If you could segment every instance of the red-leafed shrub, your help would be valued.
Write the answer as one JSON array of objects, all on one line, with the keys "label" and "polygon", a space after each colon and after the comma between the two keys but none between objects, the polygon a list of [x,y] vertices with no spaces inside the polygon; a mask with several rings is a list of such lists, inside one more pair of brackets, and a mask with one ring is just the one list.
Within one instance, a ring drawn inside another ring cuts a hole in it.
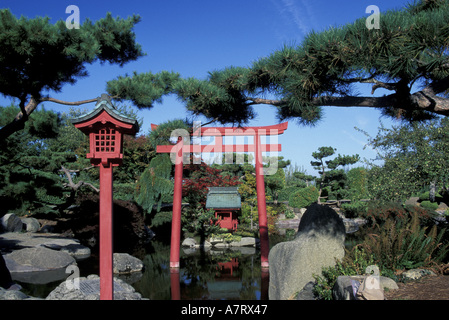
[{"label": "red-leafed shrub", "polygon": [[227,187],[239,185],[238,177],[224,176],[221,175],[221,170],[213,168],[202,162],[199,164],[191,164],[184,166],[184,173],[185,177],[183,185],[183,196],[191,206],[196,206],[205,207],[208,191],[208,187]]}]

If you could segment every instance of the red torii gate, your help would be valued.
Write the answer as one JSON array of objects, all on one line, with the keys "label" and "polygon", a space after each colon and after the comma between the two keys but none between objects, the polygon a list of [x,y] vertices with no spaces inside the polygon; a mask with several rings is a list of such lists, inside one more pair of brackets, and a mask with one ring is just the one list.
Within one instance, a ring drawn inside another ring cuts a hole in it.
[{"label": "red torii gate", "polygon": [[[181,225],[182,185],[183,163],[184,154],[197,153],[216,153],[255,152],[256,185],[259,222],[260,243],[261,255],[261,264],[262,268],[268,268],[269,264],[268,260],[269,246],[264,179],[264,171],[262,159],[262,152],[281,151],[281,144],[262,144],[260,136],[276,136],[284,133],[288,126],[288,121],[280,124],[270,126],[248,127],[203,127],[195,129],[193,133],[193,137],[198,137],[211,136],[215,137],[215,143],[204,145],[190,145],[190,143],[185,144],[183,137],[188,137],[190,141],[190,136],[186,130],[176,130],[172,136],[178,138],[177,144],[173,145],[161,145],[157,146],[157,153],[170,153],[175,156],[175,175],[172,224],[171,237],[170,260],[170,268],[179,268],[179,260]],[[223,138],[229,136],[253,136],[254,140],[253,144],[233,145],[223,144]],[[157,125],[151,124],[152,130],[156,129]],[[275,168],[277,171],[277,160]]]}]

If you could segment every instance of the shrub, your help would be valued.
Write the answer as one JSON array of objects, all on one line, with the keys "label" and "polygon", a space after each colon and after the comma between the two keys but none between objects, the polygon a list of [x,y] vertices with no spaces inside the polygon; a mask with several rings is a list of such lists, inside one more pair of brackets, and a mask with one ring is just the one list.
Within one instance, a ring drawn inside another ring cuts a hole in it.
[{"label": "shrub", "polygon": [[[430,192],[428,191],[426,191],[424,192],[419,195],[419,199],[422,201],[430,200],[430,195],[429,197]],[[435,200],[437,201],[441,201],[442,199],[442,198],[441,194],[437,192],[435,195]]]},{"label": "shrub", "polygon": [[[394,219],[398,221],[410,219],[412,215],[416,214],[423,224],[427,224],[429,220],[433,217],[435,213],[428,209],[423,207],[419,207],[411,205],[403,205],[397,202],[370,201],[367,206],[365,217],[373,223],[373,225],[381,225],[390,218]],[[363,210],[359,212],[363,214]]]},{"label": "shrub", "polygon": [[278,201],[288,201],[291,195],[296,192],[300,188],[296,186],[288,186],[290,187],[286,187],[280,190],[278,194]]},{"label": "shrub", "polygon": [[430,200],[425,200],[424,202],[423,200],[420,204],[421,207],[431,210],[435,210],[438,209],[438,203],[429,201]]},{"label": "shrub", "polygon": [[438,232],[438,228],[435,224],[430,228],[421,225],[417,212],[413,216],[401,221],[390,218],[381,226],[377,226],[373,233],[368,234],[362,246],[374,256],[376,262],[384,269],[393,271],[407,269],[424,267],[441,263],[449,251],[449,244],[442,242],[446,229],[442,229]]},{"label": "shrub", "polygon": [[342,208],[344,212],[345,217],[348,218],[353,218],[361,216],[365,216],[366,214],[368,204],[365,202],[357,201],[353,203],[346,203],[342,205]]},{"label": "shrub", "polygon": [[303,188],[292,194],[289,199],[289,205],[295,208],[305,208],[309,206],[313,203],[317,201],[319,194],[318,190],[313,186]]}]

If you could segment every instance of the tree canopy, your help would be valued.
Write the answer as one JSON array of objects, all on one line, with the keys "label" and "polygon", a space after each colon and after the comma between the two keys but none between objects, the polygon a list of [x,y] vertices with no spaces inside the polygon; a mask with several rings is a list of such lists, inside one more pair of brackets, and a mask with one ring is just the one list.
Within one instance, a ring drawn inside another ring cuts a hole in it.
[{"label": "tree canopy", "polygon": [[[178,74],[165,72],[159,74],[145,73],[122,77],[108,83],[109,94],[132,100],[138,107],[152,107],[152,101],[158,101],[136,93],[143,92],[166,94],[176,93],[186,104],[186,108],[194,114],[200,114],[222,123],[245,123],[255,116],[254,105],[270,105],[275,107],[280,120],[295,118],[302,124],[313,125],[322,118],[324,106],[378,108],[386,115],[407,120],[427,119],[437,114],[449,115],[449,102],[446,95],[449,84],[449,66],[447,52],[449,41],[449,0],[423,0],[399,10],[389,11],[381,14],[379,29],[367,29],[366,16],[344,26],[332,27],[324,31],[309,33],[299,46],[287,45],[268,56],[257,60],[248,67],[231,67],[210,72],[206,79],[182,78]],[[357,85],[371,84],[372,96],[360,96],[356,93]],[[384,89],[389,94],[374,96],[377,89]]]},{"label": "tree canopy", "polygon": [[442,118],[419,123],[404,124],[389,128],[381,127],[376,137],[368,137],[368,144],[378,152],[378,159],[382,160],[382,165],[371,164],[371,169],[369,173],[370,189],[373,198],[388,200],[404,200],[408,197],[418,194],[420,190],[428,188],[432,185],[437,185],[439,190],[448,189],[449,171],[446,164],[449,147],[449,122],[447,118]]},{"label": "tree canopy", "polygon": [[24,17],[18,18],[7,9],[1,9],[0,14],[0,77],[0,93],[7,97],[17,98],[19,102],[20,112],[9,120],[0,130],[0,139],[4,139],[13,133],[24,128],[24,124],[32,113],[42,101],[48,101],[72,105],[78,105],[89,102],[94,102],[97,98],[75,102],[65,102],[49,97],[48,92],[59,92],[64,84],[74,84],[79,78],[87,76],[86,65],[97,61],[122,65],[143,55],[141,47],[135,40],[133,29],[134,25],[140,21],[140,16],[133,16],[126,19],[114,18],[110,14],[94,23],[88,19],[77,29],[68,29],[64,21],[60,20],[54,24],[50,24],[50,17],[38,17],[31,19]]}]

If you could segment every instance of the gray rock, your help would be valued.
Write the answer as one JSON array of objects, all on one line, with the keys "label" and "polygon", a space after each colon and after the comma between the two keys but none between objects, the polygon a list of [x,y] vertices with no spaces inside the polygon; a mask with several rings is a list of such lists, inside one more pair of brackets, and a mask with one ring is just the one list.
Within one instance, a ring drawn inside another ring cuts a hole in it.
[{"label": "gray rock", "polygon": [[75,259],[66,253],[64,252],[57,251],[42,247],[36,247],[32,248],[26,248],[18,250],[4,256],[6,262],[13,261],[14,266],[7,265],[10,272],[21,272],[40,271],[52,269],[66,268],[68,266],[75,263]]},{"label": "gray rock", "polygon": [[24,293],[20,291],[14,290],[5,290],[2,288],[0,288],[0,300],[25,300],[31,297],[29,297],[29,296]]},{"label": "gray rock", "polygon": [[252,246],[256,246],[257,241],[256,240],[254,237],[243,237],[239,240],[241,241],[233,241],[230,243],[229,244],[230,247],[241,247]]},{"label": "gray rock", "polygon": [[63,279],[68,276],[65,272],[66,268],[71,265],[76,264],[75,259],[69,255],[67,253],[53,250],[39,246],[39,247],[20,249],[4,256],[6,265],[10,272],[13,279],[14,280],[27,283],[38,283],[43,284]]},{"label": "gray rock", "polygon": [[144,266],[143,262],[137,258],[134,257],[126,253],[114,253],[113,256],[113,270],[114,274],[127,274],[135,272],[140,272],[143,270]]},{"label": "gray rock", "polygon": [[62,239],[54,239],[45,242],[40,245],[50,249],[62,251],[68,254],[78,261],[83,260],[91,256],[91,249],[78,243],[78,240],[72,239],[66,239],[60,238]]},{"label": "gray rock", "polygon": [[419,201],[419,197],[411,197],[405,201],[405,205],[418,205]]},{"label": "gray rock", "polygon": [[[78,278],[77,281],[72,281],[69,286],[66,281],[62,283],[51,292],[46,298],[46,300],[100,300],[100,278],[96,275],[91,275],[86,278],[82,277]],[[136,292],[134,288],[120,279],[114,278],[114,300],[146,300],[140,294]]]},{"label": "gray rock", "polygon": [[181,245],[183,247],[195,247],[197,245],[197,241],[196,243],[195,239],[191,238],[188,238],[184,239]]},{"label": "gray rock", "polygon": [[212,246],[214,246],[219,243],[223,243],[225,241],[221,238],[216,237],[212,237],[209,239],[209,243],[210,242]]},{"label": "gray rock", "polygon": [[214,247],[217,248],[228,248],[230,247],[229,243],[223,242],[219,242],[215,244]]},{"label": "gray rock", "polygon": [[23,224],[21,219],[14,214],[13,213],[9,213],[0,218],[0,223],[2,228],[4,232],[21,232],[23,228]]},{"label": "gray rock", "polygon": [[352,276],[354,277],[346,276],[339,276],[336,281],[332,291],[332,296],[334,300],[357,300],[354,293],[357,293],[357,288],[360,284],[364,277],[362,276]]},{"label": "gray rock", "polygon": [[256,246],[257,242],[257,240],[253,237],[242,237],[239,243],[239,245],[244,247],[245,246]]},{"label": "gray rock", "polygon": [[8,251],[13,251],[21,248],[34,247],[43,247],[54,250],[66,252],[77,260],[81,260],[89,257],[91,253],[89,248],[81,245],[77,239],[63,237],[59,234],[26,233],[18,233],[11,232],[7,233],[1,234],[1,243],[3,248]]},{"label": "gray rock", "polygon": [[21,218],[21,220],[23,224],[24,229],[28,232],[35,232],[39,231],[40,227],[40,224],[38,220],[34,218],[30,217],[31,218]]},{"label": "gray rock", "polygon": [[417,280],[423,277],[424,276],[432,275],[436,275],[433,271],[425,269],[410,269],[412,270],[408,270],[402,273],[402,278],[403,276],[404,280]]},{"label": "gray rock", "polygon": [[311,281],[306,284],[306,285],[298,294],[296,299],[299,300],[317,300],[317,298],[314,293],[313,291],[316,283],[312,281]]},{"label": "gray rock", "polygon": [[334,266],[336,259],[343,259],[344,253],[345,227],[342,220],[334,210],[326,206],[315,204],[310,206],[301,219],[297,234],[294,240],[277,244],[271,250],[269,254],[270,272],[269,297],[272,300],[285,300],[290,299],[303,289],[307,283],[314,280],[313,275],[320,275],[323,267]]}]

